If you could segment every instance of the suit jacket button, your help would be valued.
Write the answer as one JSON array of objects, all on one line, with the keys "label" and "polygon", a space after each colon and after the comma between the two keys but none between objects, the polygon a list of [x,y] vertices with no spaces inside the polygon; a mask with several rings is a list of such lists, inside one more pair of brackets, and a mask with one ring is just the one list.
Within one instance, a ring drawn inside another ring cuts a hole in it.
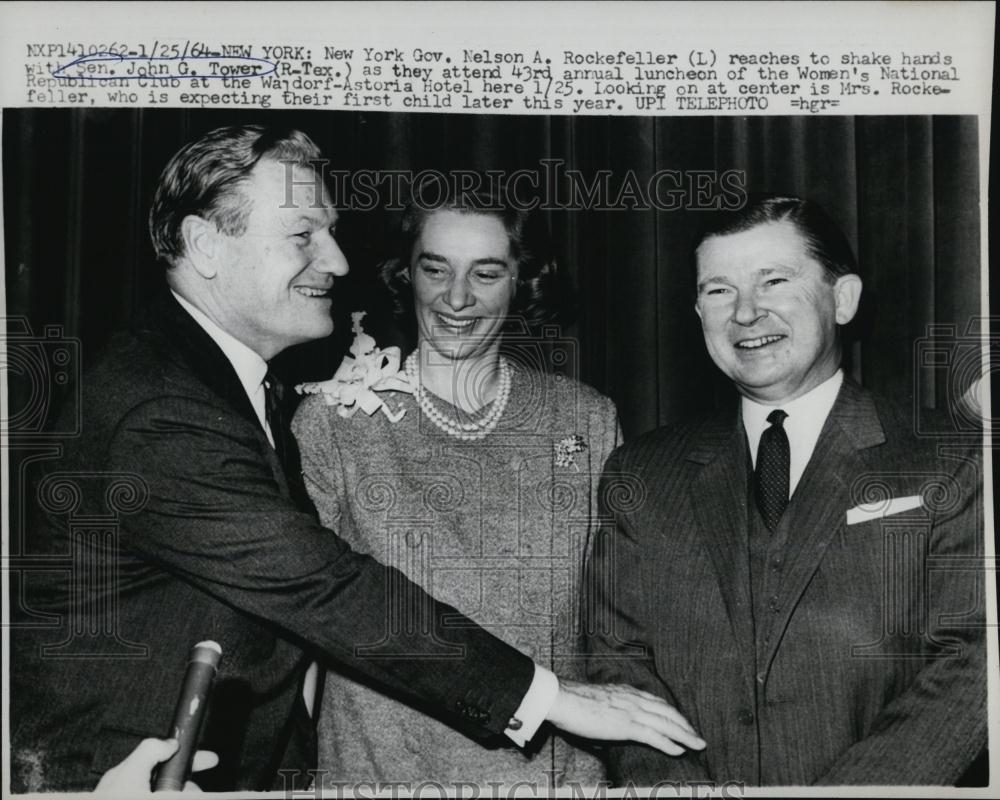
[{"label": "suit jacket button", "polygon": [[768,600],[768,605],[769,609],[773,612],[778,612],[780,609],[780,604],[777,596],[773,596]]},{"label": "suit jacket button", "polygon": [[744,725],[751,725],[754,721],[755,718],[753,712],[747,709],[743,709],[738,713],[737,718],[740,723]]}]

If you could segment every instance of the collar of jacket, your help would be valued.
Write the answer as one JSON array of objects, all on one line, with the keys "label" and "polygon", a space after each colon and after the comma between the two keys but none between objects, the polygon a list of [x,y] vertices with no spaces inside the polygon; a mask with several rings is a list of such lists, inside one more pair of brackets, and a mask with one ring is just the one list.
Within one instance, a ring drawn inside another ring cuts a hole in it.
[{"label": "collar of jacket", "polygon": [[180,305],[165,286],[131,327],[138,337],[151,337],[161,342],[163,351],[175,358],[202,383],[255,425],[262,430],[259,420],[233,366],[221,349],[209,335]]},{"label": "collar of jacket", "polygon": [[[886,437],[873,398],[853,380],[846,376],[820,436],[821,440],[831,426],[838,426],[855,450],[859,450],[884,444]],[[729,452],[739,438],[745,438],[738,400],[727,409],[706,419],[701,425],[686,456],[687,460],[702,464],[711,464],[722,452]]]}]

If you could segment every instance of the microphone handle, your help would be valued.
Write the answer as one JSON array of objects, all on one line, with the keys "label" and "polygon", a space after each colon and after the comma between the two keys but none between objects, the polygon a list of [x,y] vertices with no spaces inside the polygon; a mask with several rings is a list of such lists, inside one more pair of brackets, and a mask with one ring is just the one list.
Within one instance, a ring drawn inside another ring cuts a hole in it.
[{"label": "microphone handle", "polygon": [[209,641],[199,643],[192,649],[189,663],[175,710],[169,738],[178,739],[178,749],[171,758],[161,764],[154,783],[153,791],[182,791],[189,775],[197,745],[200,728],[204,717],[212,684],[222,652],[220,646],[214,642]]}]

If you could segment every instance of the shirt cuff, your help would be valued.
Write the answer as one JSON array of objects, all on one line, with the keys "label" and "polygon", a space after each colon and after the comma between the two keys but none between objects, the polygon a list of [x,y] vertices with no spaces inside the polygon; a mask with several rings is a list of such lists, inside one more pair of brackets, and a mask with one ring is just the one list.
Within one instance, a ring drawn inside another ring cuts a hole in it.
[{"label": "shirt cuff", "polygon": [[555,674],[535,663],[533,680],[520,705],[511,719],[504,734],[520,747],[524,747],[531,739],[545,720],[556,700],[559,690],[559,682]]}]

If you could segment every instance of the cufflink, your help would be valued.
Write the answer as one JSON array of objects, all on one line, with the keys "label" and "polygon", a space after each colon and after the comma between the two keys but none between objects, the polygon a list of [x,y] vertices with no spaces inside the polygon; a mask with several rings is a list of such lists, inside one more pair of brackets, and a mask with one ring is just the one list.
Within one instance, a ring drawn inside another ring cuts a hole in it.
[{"label": "cufflink", "polygon": [[523,725],[522,721],[516,717],[511,717],[507,725],[507,730],[517,731],[521,729]]}]

